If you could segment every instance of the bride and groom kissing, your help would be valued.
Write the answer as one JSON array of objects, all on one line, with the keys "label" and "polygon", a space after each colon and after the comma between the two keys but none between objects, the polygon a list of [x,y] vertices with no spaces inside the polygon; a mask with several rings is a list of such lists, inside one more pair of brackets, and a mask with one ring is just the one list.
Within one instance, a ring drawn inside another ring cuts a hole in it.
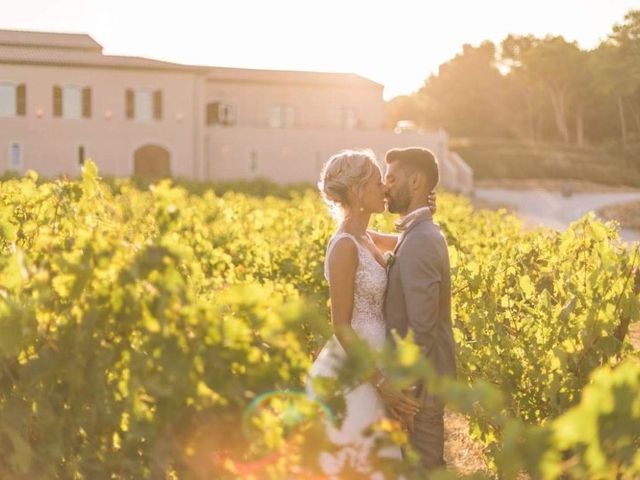
[{"label": "bride and groom kissing", "polygon": [[[309,396],[316,397],[313,386],[316,377],[336,377],[341,364],[354,350],[359,342],[366,342],[371,349],[379,351],[389,342],[393,342],[392,331],[403,338],[411,331],[420,351],[439,375],[455,376],[455,350],[451,321],[451,281],[447,243],[437,224],[433,223],[432,212],[435,208],[435,199],[432,193],[439,180],[438,162],[430,150],[418,147],[391,150],[385,155],[386,171],[384,177],[372,152],[365,150],[347,150],[335,154],[324,165],[318,185],[323,197],[337,217],[339,226],[327,245],[324,273],[329,285],[332,322],[334,333],[313,363],[307,384]],[[342,478],[340,473],[355,470],[372,478],[384,478],[381,472],[372,470],[370,456],[376,439],[364,432],[385,416],[397,419],[407,428],[410,446],[419,456],[419,472],[428,472],[444,465],[444,403],[420,382],[409,390],[397,390],[387,379],[384,371],[377,369],[374,374],[354,387],[345,388],[343,393],[346,406],[344,418],[340,426],[326,423],[327,437],[334,447],[331,452],[321,452],[319,461],[323,472],[331,478]],[[389,212],[400,214],[396,224],[399,235],[381,233],[368,229],[371,214],[385,212],[385,202]],[[388,447],[378,453],[380,457],[402,458],[404,453],[397,447]],[[393,263],[384,260],[391,251]]]}]

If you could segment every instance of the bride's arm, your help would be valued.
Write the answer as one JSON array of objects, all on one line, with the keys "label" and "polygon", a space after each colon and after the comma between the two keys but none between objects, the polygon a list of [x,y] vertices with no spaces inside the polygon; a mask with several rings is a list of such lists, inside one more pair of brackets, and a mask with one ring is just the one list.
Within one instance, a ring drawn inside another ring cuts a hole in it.
[{"label": "bride's arm", "polygon": [[352,353],[355,344],[360,340],[351,327],[351,319],[353,306],[355,275],[358,263],[358,257],[357,246],[348,238],[342,238],[337,240],[330,252],[329,261],[329,285],[331,304],[331,316],[334,332],[336,337],[348,355]]},{"label": "bride's arm", "polygon": [[392,251],[395,249],[399,236],[398,234],[385,234],[371,230],[367,230],[367,232],[373,241],[376,247],[382,252]]}]

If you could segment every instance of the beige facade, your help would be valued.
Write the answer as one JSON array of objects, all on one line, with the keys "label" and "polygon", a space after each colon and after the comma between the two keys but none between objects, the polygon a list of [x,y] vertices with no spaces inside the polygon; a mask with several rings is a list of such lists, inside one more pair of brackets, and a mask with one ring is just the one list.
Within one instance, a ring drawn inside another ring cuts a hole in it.
[{"label": "beige facade", "polygon": [[[199,80],[196,76],[170,72],[102,70],[91,68],[69,67],[0,65],[0,82],[25,82],[27,86],[27,112],[23,117],[0,118],[0,142],[6,145],[16,141],[23,145],[21,171],[33,169],[46,176],[65,174],[73,175],[79,172],[79,147],[84,146],[86,156],[94,159],[103,174],[118,176],[131,175],[133,171],[133,161],[135,150],[151,143],[162,146],[170,152],[171,158],[181,160],[172,162],[172,173],[178,176],[194,176],[196,154],[193,133],[197,128],[194,114],[197,110],[192,88],[185,89],[185,84],[190,87]],[[53,85],[91,87],[92,107],[91,117],[53,117]],[[125,91],[131,89],[161,90],[163,94],[163,114],[161,119],[140,120],[125,118]],[[9,158],[2,162],[9,168]]]},{"label": "beige facade", "polygon": [[103,175],[124,176],[136,174],[167,175],[196,179],[235,179],[262,176],[281,182],[315,181],[323,161],[336,151],[346,148],[371,148],[381,159],[387,149],[398,146],[421,145],[433,149],[443,166],[443,183],[458,182],[460,158],[449,166],[446,132],[395,134],[384,129],[384,106],[381,85],[354,74],[275,71],[187,66],[141,58],[103,55],[101,46],[86,35],[0,31],[0,171],[11,170],[22,172],[32,168],[44,176],[77,175],[85,158],[93,158]]}]

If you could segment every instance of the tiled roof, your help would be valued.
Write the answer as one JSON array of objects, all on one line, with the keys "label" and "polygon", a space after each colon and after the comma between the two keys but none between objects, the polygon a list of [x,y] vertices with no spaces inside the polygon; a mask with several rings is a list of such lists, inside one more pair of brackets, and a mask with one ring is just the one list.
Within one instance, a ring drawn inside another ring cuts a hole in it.
[{"label": "tiled roof", "polygon": [[81,50],[25,47],[0,46],[0,63],[21,64],[28,64],[89,67],[108,68],[139,69],[173,70],[188,71],[198,71],[205,72],[205,68],[178,64],[139,57],[113,56]]},{"label": "tiled roof", "polygon": [[272,70],[247,69],[243,68],[209,67],[207,78],[208,81],[217,82],[230,81],[228,82],[259,83],[274,83],[281,84],[285,83],[300,84],[319,84],[349,86],[376,86],[382,89],[383,85],[356,74],[350,73],[339,73],[319,72]]},{"label": "tiled roof", "polygon": [[30,47],[53,48],[71,49],[98,52],[102,52],[102,46],[98,43],[90,36],[86,34],[66,33],[38,32],[6,30],[0,30],[0,46],[12,46],[16,47],[21,46]]}]

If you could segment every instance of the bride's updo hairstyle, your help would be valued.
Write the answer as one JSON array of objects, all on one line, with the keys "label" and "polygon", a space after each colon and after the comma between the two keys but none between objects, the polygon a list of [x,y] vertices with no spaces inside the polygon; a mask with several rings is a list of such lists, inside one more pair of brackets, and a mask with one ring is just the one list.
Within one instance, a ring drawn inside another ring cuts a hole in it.
[{"label": "bride's updo hairstyle", "polygon": [[380,168],[376,162],[374,153],[370,150],[344,150],[330,157],[324,165],[318,183],[318,187],[324,200],[327,204],[331,214],[337,221],[341,221],[344,215],[344,209],[348,207],[348,191],[354,186],[358,189],[364,186],[373,175],[376,170],[380,172]]}]

